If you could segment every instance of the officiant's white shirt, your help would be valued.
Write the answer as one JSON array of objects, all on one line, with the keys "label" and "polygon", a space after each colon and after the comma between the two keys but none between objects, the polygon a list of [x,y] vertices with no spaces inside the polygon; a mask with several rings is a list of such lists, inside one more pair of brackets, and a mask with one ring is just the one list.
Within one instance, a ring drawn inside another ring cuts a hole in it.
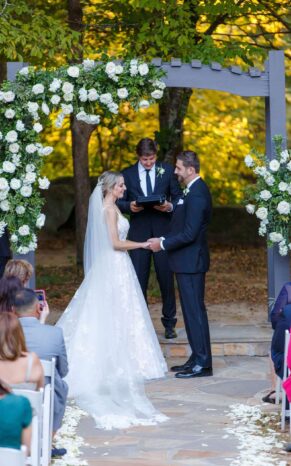
[{"label": "officiant's white shirt", "polygon": [[[146,197],[148,194],[147,195],[146,176],[146,170],[140,162],[138,162],[138,169],[140,184],[142,190]],[[156,168],[156,164],[154,164],[150,170],[149,173],[151,181],[152,189],[152,191],[154,191],[155,185],[155,178]]]}]

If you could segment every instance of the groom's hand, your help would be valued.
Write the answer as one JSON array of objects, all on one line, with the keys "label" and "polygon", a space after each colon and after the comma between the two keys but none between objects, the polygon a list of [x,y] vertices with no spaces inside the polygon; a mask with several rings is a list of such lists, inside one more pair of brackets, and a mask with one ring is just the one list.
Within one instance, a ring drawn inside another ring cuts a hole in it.
[{"label": "groom's hand", "polygon": [[171,203],[167,201],[165,201],[164,204],[158,206],[154,206],[155,209],[162,212],[171,212],[173,211],[173,207],[172,203]]},{"label": "groom's hand", "polygon": [[160,245],[161,239],[159,238],[151,238],[146,242],[150,243],[150,249],[154,252],[159,252],[161,250],[161,246]]},{"label": "groom's hand", "polygon": [[130,210],[134,213],[136,213],[142,211],[144,208],[141,206],[137,206],[136,201],[132,201],[130,204]]}]

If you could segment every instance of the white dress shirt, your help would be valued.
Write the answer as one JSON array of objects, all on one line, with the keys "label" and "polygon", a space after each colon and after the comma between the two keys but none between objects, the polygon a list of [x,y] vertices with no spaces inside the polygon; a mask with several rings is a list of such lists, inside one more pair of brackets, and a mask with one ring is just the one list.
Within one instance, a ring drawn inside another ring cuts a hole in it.
[{"label": "white dress shirt", "polygon": [[[140,162],[138,162],[138,169],[140,184],[142,190],[145,196],[147,196],[146,176],[146,170]],[[152,189],[152,191],[154,191],[155,185],[156,165],[155,163],[150,170],[149,173],[151,181]]]}]

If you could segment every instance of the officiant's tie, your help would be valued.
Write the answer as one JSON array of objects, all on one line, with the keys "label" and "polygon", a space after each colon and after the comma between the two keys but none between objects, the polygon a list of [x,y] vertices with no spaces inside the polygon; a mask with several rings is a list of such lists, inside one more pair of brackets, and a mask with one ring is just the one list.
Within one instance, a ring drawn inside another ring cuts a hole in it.
[{"label": "officiant's tie", "polygon": [[146,169],[146,182],[147,192],[147,196],[150,196],[153,192],[151,181],[150,174],[150,169]]}]

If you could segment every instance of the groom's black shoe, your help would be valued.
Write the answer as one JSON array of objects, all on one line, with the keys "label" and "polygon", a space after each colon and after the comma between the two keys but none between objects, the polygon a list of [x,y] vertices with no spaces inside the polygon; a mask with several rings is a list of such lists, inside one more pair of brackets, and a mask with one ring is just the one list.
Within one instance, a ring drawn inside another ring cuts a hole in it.
[{"label": "groom's black shoe", "polygon": [[189,360],[184,363],[183,365],[175,366],[174,366],[169,369],[173,372],[178,372],[185,371],[193,367],[193,361],[189,359]]},{"label": "groom's black shoe", "polygon": [[191,367],[188,369],[181,372],[176,373],[174,377],[187,379],[188,378],[201,377],[212,376],[213,374],[212,367],[206,368],[196,364],[196,365]]},{"label": "groom's black shoe", "polygon": [[177,334],[174,328],[166,328],[165,331],[165,338],[168,339],[172,339],[177,337]]}]

